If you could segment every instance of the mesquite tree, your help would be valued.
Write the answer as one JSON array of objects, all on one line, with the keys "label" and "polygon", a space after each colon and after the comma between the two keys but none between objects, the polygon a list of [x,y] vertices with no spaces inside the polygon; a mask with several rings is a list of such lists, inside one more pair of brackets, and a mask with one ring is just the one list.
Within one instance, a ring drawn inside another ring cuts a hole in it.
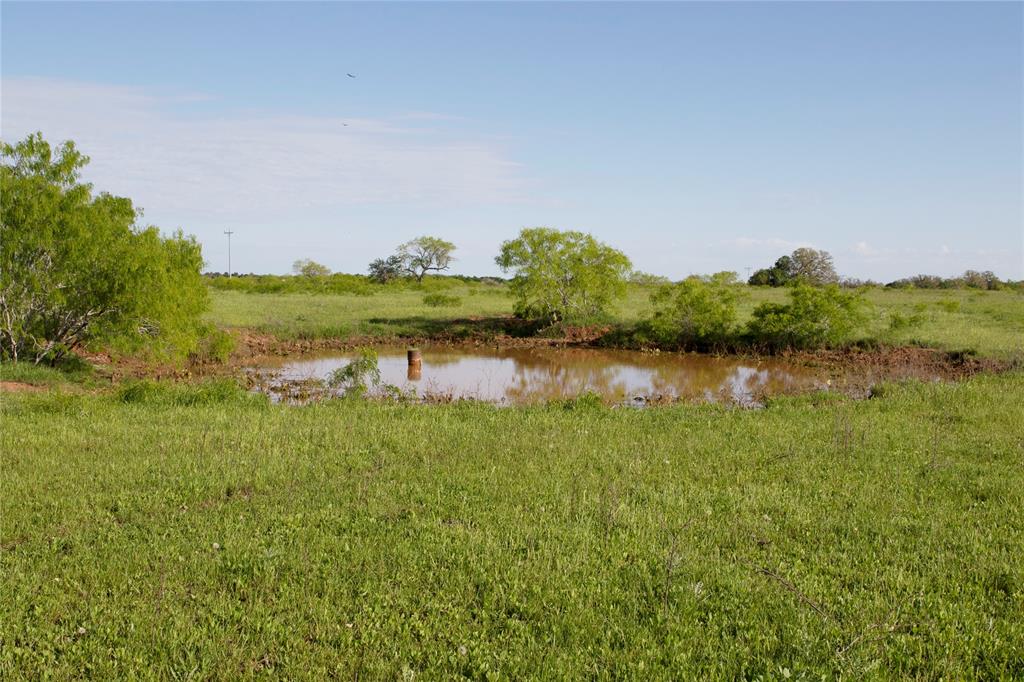
[{"label": "mesquite tree", "polygon": [[591,235],[576,231],[564,231],[543,227],[522,229],[518,238],[503,242],[496,262],[504,271],[515,271],[510,287],[515,300],[515,311],[519,316],[582,321],[594,318],[604,312],[611,301],[625,293],[627,278],[631,271],[631,263],[623,253],[598,241]]},{"label": "mesquite tree", "polygon": [[163,238],[156,227],[137,225],[140,214],[129,199],[104,193],[94,196],[91,185],[80,182],[80,171],[89,161],[69,140],[54,150],[38,132],[15,144],[0,143],[0,338],[0,354],[15,361],[54,362],[90,339],[104,338],[128,347],[150,346],[167,355],[184,355],[195,348],[202,327],[198,317],[207,305],[207,293],[201,279],[202,258],[199,244],[179,233]]}]

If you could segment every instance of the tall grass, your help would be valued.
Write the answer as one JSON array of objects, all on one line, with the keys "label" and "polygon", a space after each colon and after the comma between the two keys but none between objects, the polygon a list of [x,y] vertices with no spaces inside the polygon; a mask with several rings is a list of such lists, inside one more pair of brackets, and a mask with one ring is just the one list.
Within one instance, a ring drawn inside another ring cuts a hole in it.
[{"label": "tall grass", "polygon": [[502,409],[479,405],[424,407],[341,402],[291,409],[241,399],[225,385],[195,401],[144,390],[126,403],[124,395],[4,396],[0,437],[0,576],[0,678],[236,678],[263,675],[290,679],[469,678],[798,679],[1020,679],[1024,674],[1024,474],[1020,426],[1024,419],[1024,375],[1017,373],[952,384],[894,384],[867,401],[812,397],[775,400],[758,412],[701,407],[611,411],[591,404]]}]

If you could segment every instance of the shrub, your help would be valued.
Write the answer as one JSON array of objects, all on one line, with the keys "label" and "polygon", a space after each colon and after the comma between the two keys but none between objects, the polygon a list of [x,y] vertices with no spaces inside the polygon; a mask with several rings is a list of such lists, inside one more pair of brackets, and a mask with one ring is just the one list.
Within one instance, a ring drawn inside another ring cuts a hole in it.
[{"label": "shrub", "polygon": [[450,295],[439,293],[431,293],[424,296],[422,300],[425,305],[432,307],[456,307],[460,305],[462,301],[458,296]]},{"label": "shrub", "polygon": [[375,387],[381,384],[381,373],[379,367],[378,356],[375,350],[371,348],[363,348],[358,351],[357,357],[342,367],[333,371],[328,378],[328,385],[333,388],[340,389],[346,397],[363,397],[371,386]]},{"label": "shrub", "polygon": [[199,317],[207,305],[207,292],[201,281],[202,255],[197,241],[178,232],[165,238],[156,227],[139,225],[140,213],[129,199],[102,193],[94,196],[91,185],[80,182],[80,171],[89,161],[68,141],[55,150],[37,133],[14,145],[0,143],[0,242],[0,321],[0,354],[15,360],[57,362],[74,349],[95,339],[115,343],[124,349],[148,348],[168,357],[184,357],[196,347],[202,328]]},{"label": "shrub", "polygon": [[895,331],[918,328],[922,325],[925,320],[924,315],[916,314],[907,316],[897,312],[891,312],[889,318],[889,331]]},{"label": "shrub", "polygon": [[949,313],[955,313],[961,311],[961,305],[960,301],[954,300],[945,300],[936,302],[936,306]]},{"label": "shrub", "polygon": [[386,284],[401,277],[405,271],[402,257],[398,255],[393,255],[386,258],[380,258],[376,259],[369,264],[369,275],[370,279],[379,284]]},{"label": "shrub", "polygon": [[227,332],[213,326],[201,340],[198,349],[191,355],[191,360],[195,362],[213,362],[221,364],[227,363],[235,349],[237,344],[235,338]]},{"label": "shrub", "polygon": [[650,297],[656,312],[649,324],[654,334],[661,342],[686,348],[704,349],[721,347],[732,337],[737,317],[737,304],[741,294],[737,287],[734,273],[720,273],[707,277],[693,276],[676,285],[662,287]]},{"label": "shrub", "polygon": [[804,349],[834,346],[850,340],[856,329],[865,319],[865,302],[860,294],[853,292],[845,292],[836,285],[818,288],[798,283],[790,292],[790,304],[764,303],[756,307],[748,326],[748,332],[754,342],[768,348],[777,349],[791,348]]}]

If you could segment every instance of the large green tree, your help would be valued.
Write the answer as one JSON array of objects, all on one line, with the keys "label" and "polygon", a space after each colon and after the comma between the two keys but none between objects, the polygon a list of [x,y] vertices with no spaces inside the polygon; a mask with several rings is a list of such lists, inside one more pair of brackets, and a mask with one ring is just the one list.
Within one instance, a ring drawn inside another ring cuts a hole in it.
[{"label": "large green tree", "polygon": [[103,338],[131,347],[149,346],[170,355],[184,355],[196,347],[201,328],[199,316],[207,304],[207,293],[201,278],[202,259],[199,244],[180,232],[164,238],[156,227],[138,225],[140,214],[129,199],[102,193],[94,196],[91,185],[81,182],[80,172],[89,160],[69,141],[54,149],[38,132],[15,144],[0,142],[0,354],[13,360],[56,361],[90,339]]},{"label": "large green tree", "polygon": [[598,241],[591,235],[576,231],[562,231],[545,227],[522,229],[518,238],[504,242],[495,262],[505,271],[514,271],[511,290],[515,299],[515,312],[524,317],[585,320],[601,314],[613,300],[624,295],[631,268],[630,260],[621,252]]}]

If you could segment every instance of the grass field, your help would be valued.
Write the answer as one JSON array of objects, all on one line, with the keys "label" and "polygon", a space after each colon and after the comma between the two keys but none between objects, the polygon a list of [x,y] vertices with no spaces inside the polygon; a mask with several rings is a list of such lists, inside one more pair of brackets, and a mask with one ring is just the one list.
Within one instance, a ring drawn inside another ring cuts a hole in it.
[{"label": "grass field", "polygon": [[[408,288],[369,295],[259,294],[211,290],[212,306],[208,319],[224,327],[249,328],[287,339],[363,336],[418,336],[472,329],[474,325],[453,321],[468,318],[488,318],[511,314],[512,302],[502,285],[457,284],[444,291],[461,299],[460,305],[450,308],[431,308],[423,304],[423,292]],[[985,356],[1007,357],[1024,355],[1024,295],[1012,291],[871,289],[865,296],[872,305],[872,315],[863,335],[884,339],[887,343],[924,345],[954,350],[972,349]],[[613,320],[625,323],[634,322],[650,314],[649,289],[634,285],[612,314]],[[785,289],[752,288],[740,307],[741,322],[745,322],[756,304],[766,301],[785,302]],[[918,321],[912,325],[892,330],[890,326],[893,312]]]},{"label": "grass field", "polygon": [[578,406],[501,409],[478,405],[435,407],[336,402],[299,409],[269,406],[224,384],[131,391],[129,404],[110,394],[6,395],[2,404],[2,513],[0,677],[226,679],[266,676],[294,679],[498,678],[769,679],[1020,679],[1024,674],[1024,400],[1024,376],[1018,373],[947,384],[891,386],[876,400],[782,399],[757,412],[692,406],[635,411]]},{"label": "grass field", "polygon": [[[639,410],[604,408],[585,402],[501,409],[475,403],[433,406],[335,400],[300,408],[270,405],[229,381],[111,385],[81,361],[60,370],[5,364],[2,379],[40,386],[44,391],[0,395],[0,576],[0,678],[309,679],[591,678],[610,679],[1022,679],[1024,671],[1024,372],[978,376],[965,382],[887,385],[860,402],[834,393],[771,400],[762,411],[687,405]],[[446,330],[481,331],[469,318],[496,319],[512,310],[504,286],[473,283],[446,288],[462,300],[456,308],[428,308],[413,288],[366,295],[255,294],[214,290],[211,322],[290,338],[427,335]],[[1024,354],[1024,296],[1009,292],[871,290],[873,314],[864,336],[1012,358]],[[648,315],[647,291],[635,286],[612,319],[624,325]],[[785,300],[785,290],[758,290],[743,302],[743,318],[762,300]],[[895,316],[916,320],[892,329]]]}]

